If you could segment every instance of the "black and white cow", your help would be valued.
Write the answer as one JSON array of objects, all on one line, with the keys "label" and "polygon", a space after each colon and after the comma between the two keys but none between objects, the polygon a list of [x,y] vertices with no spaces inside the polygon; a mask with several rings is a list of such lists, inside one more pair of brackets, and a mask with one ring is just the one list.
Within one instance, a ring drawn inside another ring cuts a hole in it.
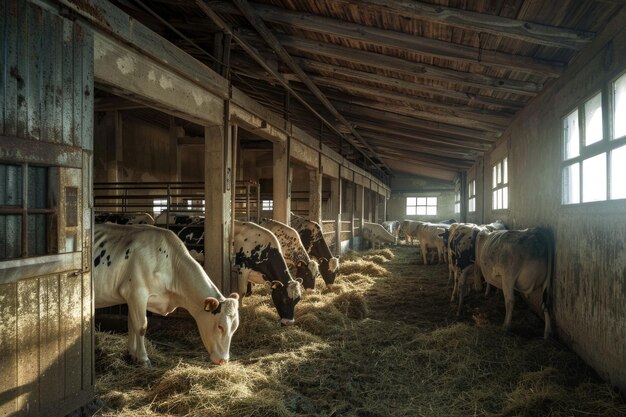
[{"label": "black and white cow", "polygon": [[94,219],[96,224],[103,224],[107,223],[116,224],[127,225],[138,224],[142,224],[155,225],[155,220],[151,215],[147,213],[123,213],[96,213]]},{"label": "black and white cow", "polygon": [[204,223],[204,215],[197,213],[175,212],[168,212],[167,210],[163,210],[155,219],[154,224],[160,226],[172,225],[181,226],[193,224]]},{"label": "black and white cow", "polygon": [[303,280],[303,286],[308,293],[315,288],[315,278],[320,274],[318,263],[310,258],[302,243],[301,239],[297,231],[293,228],[285,224],[272,219],[262,218],[260,225],[270,230],[277,238],[285,256],[285,260],[292,274]]},{"label": "black and white cow", "polygon": [[296,215],[292,213],[290,220],[292,227],[298,231],[302,242],[309,255],[316,258],[319,263],[320,272],[324,281],[328,285],[332,285],[334,282],[339,269],[339,259],[333,256],[323,236],[322,229],[319,224],[315,222]]},{"label": "black and white cow", "polygon": [[295,322],[294,313],[295,307],[301,297],[300,283],[292,278],[286,263],[279,241],[271,231],[254,223],[248,222],[235,221],[234,236],[233,242],[235,255],[235,262],[239,269],[239,290],[242,295],[246,292],[248,282],[271,285],[272,291],[272,299],[277,310],[283,325],[290,325]]},{"label": "black and white cow", "polygon": [[220,364],[228,361],[231,338],[239,324],[238,295],[232,293],[228,299],[222,295],[199,264],[191,257],[181,241],[171,231],[147,225],[133,225],[95,224],[94,229],[93,260],[93,282],[96,308],[128,303],[128,351],[132,359],[145,366],[150,366],[144,339],[147,327],[146,310],[166,316],[180,306],[186,309],[196,321],[202,341],[213,363]]}]

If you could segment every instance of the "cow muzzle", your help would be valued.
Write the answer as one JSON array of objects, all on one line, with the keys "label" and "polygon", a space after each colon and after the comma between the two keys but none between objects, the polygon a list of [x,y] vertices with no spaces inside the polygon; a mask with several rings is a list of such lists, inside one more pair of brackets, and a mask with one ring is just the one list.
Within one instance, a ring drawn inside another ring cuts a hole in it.
[{"label": "cow muzzle", "polygon": [[228,358],[211,358],[211,362],[212,361],[214,365],[223,365],[227,363],[228,362]]},{"label": "cow muzzle", "polygon": [[290,326],[295,324],[295,319],[288,319],[282,318],[280,321],[281,325],[284,326]]}]

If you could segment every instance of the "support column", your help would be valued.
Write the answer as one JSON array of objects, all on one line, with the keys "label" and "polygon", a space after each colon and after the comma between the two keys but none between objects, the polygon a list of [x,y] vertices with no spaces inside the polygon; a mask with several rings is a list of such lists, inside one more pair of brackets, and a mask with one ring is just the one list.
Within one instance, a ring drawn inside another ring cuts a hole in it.
[{"label": "support column", "polygon": [[225,130],[223,126],[205,127],[205,199],[206,203],[205,230],[205,262],[204,267],[210,278],[222,292],[228,294],[231,290],[230,266],[229,251],[231,238],[230,233],[232,208],[231,203],[231,175],[232,169],[230,128]]},{"label": "support column", "polygon": [[385,191],[385,195],[382,202],[383,206],[382,205],[383,215],[383,221],[387,221],[387,210],[388,198]]},{"label": "support column", "polygon": [[338,178],[331,180],[331,211],[332,217],[335,221],[335,255],[340,255],[341,251],[341,208],[342,204],[341,199],[342,195],[341,176],[341,167],[340,165],[338,171],[339,173]]},{"label": "support column", "polygon": [[467,222],[467,209],[468,199],[467,176],[467,172],[464,171],[460,173],[460,222],[464,223]]},{"label": "support column", "polygon": [[321,225],[322,215],[322,175],[320,169],[313,169],[309,171],[309,219],[318,223]]},{"label": "support column", "polygon": [[357,214],[356,216],[359,222],[360,226],[360,232],[359,236],[361,237],[360,244],[360,249],[364,249],[364,245],[362,237],[363,225],[365,221],[364,214],[365,207],[364,192],[364,185],[356,185],[356,210]]},{"label": "support column", "polygon": [[374,192],[374,202],[375,200],[374,209],[373,218],[372,222],[377,223],[378,223],[380,211],[380,193],[379,195],[377,191],[375,194]]},{"label": "support column", "polygon": [[113,121],[113,134],[107,148],[107,164],[106,168],[107,172],[107,182],[120,182],[119,175],[123,161],[123,120],[122,113],[117,110],[110,113]]},{"label": "support column", "polygon": [[290,213],[290,195],[291,189],[289,148],[290,138],[285,142],[273,142],[273,219],[289,225]]}]

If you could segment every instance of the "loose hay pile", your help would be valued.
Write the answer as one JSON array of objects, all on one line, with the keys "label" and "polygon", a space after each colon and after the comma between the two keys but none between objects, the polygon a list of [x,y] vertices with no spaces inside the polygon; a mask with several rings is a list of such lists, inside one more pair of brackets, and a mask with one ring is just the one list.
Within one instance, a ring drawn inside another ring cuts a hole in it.
[{"label": "loose hay pile", "polygon": [[194,322],[178,319],[150,320],[147,345],[153,368],[139,369],[125,361],[126,335],[97,332],[96,368],[98,397],[104,404],[99,416],[212,416],[462,416],[477,415],[500,416],[626,416],[626,406],[608,385],[599,382],[590,370],[573,354],[556,343],[540,340],[542,324],[527,311],[516,312],[517,328],[511,334],[500,331],[502,302],[491,301],[484,309],[466,315],[466,322],[454,322],[454,307],[448,303],[447,274],[444,266],[417,267],[416,248],[396,248],[396,257],[376,254],[392,260],[381,265],[361,259],[373,253],[353,254],[350,261],[343,259],[336,283],[329,289],[320,284],[316,293],[306,296],[296,307],[296,327],[281,327],[266,288],[255,288],[253,297],[245,298],[241,310],[241,325],[233,339],[231,363],[220,367],[212,366],[201,342]]}]

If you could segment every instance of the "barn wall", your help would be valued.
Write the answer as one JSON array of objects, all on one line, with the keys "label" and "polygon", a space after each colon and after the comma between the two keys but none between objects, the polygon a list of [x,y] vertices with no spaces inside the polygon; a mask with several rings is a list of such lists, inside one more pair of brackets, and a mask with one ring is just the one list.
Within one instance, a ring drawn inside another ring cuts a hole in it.
[{"label": "barn wall", "polygon": [[[418,177],[399,176],[392,179],[391,187],[392,191],[391,196],[387,203],[387,219],[392,220],[398,220],[407,219],[423,221],[431,221],[444,220],[454,218],[458,220],[459,215],[454,213],[454,183],[441,182]],[[436,197],[438,198],[437,216],[406,216],[406,197],[423,197],[425,196]]]},{"label": "barn wall", "polygon": [[[84,405],[93,397],[94,386],[93,363],[93,302],[91,275],[91,213],[89,194],[93,129],[93,33],[81,25],[23,0],[0,0],[0,126],[0,162],[58,167],[58,200],[52,204],[57,213],[49,215],[47,243],[50,249],[46,255],[0,261],[0,416],[63,416]],[[35,196],[42,196],[40,188],[28,190]],[[6,230],[0,228],[0,240],[6,239]]]},{"label": "barn wall", "polygon": [[[483,191],[485,202],[484,221],[492,221],[505,214],[510,227],[518,229],[541,225],[549,227],[555,234],[556,251],[553,307],[558,335],[605,378],[626,393],[626,279],[625,224],[626,206],[623,201],[591,203],[572,206],[561,206],[561,118],[604,85],[626,69],[626,31],[621,30],[626,24],[626,13],[622,12],[610,26],[616,28],[611,35],[605,31],[559,81],[515,119],[502,143],[509,151],[510,209],[507,213],[490,211],[491,197],[488,189]],[[493,153],[485,157],[485,183],[490,185]],[[479,172],[483,169],[478,165],[472,169]]]}]

